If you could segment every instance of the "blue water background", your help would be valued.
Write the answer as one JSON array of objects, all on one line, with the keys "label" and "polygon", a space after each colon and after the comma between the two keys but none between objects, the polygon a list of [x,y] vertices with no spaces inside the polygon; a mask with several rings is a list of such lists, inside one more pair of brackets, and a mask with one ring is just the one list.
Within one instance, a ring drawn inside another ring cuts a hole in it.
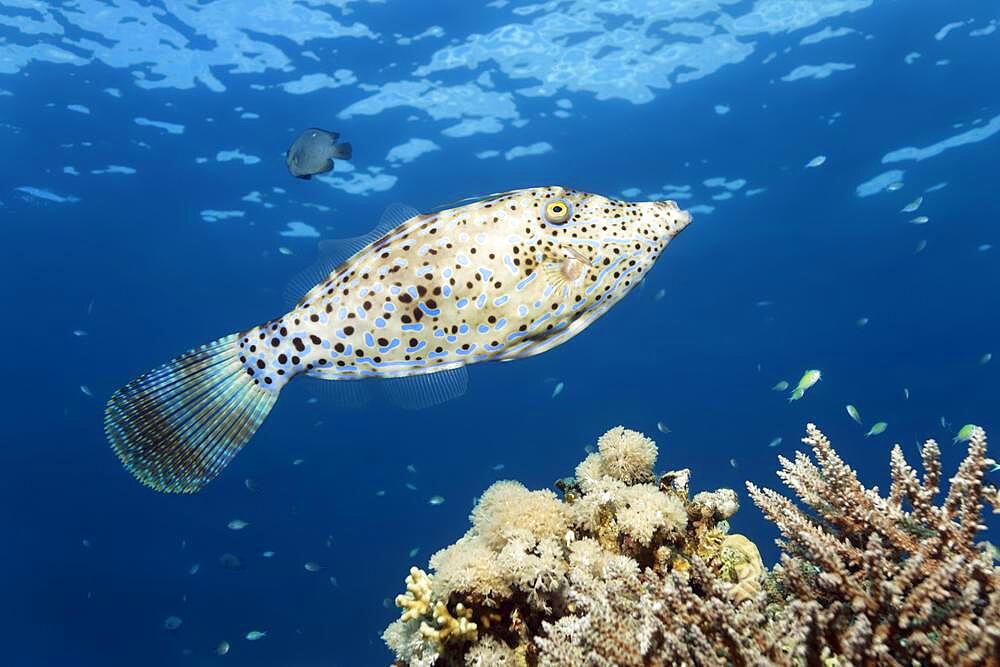
[{"label": "blue water background", "polygon": [[[3,446],[0,450],[0,622],[4,665],[363,665],[391,661],[378,635],[398,613],[387,601],[401,591],[407,570],[462,535],[474,498],[494,480],[510,478],[540,489],[567,475],[604,430],[619,423],[654,436],[660,448],[659,469],[691,467],[693,490],[736,487],[743,503],[732,528],[753,538],[773,563],[775,532],[745,497],[744,479],[777,488],[776,456],[793,454],[807,421],[819,424],[866,483],[886,488],[889,450],[897,441],[913,462],[918,439],[937,437],[951,472],[964,451],[950,439],[964,422],[996,427],[998,358],[981,365],[985,352],[1000,352],[998,137],[941,152],[928,160],[881,166],[881,156],[894,148],[930,145],[1000,113],[998,38],[930,37],[946,22],[974,17],[979,28],[997,15],[982,2],[884,3],[794,32],[756,37],[753,56],[699,80],[660,91],[645,105],[562,91],[574,103],[570,118],[552,118],[550,97],[516,99],[527,126],[455,140],[435,134],[451,121],[409,120],[411,107],[339,120],[336,112],[368,94],[350,86],[299,96],[248,87],[288,80],[289,74],[225,75],[226,91],[136,88],[127,70],[37,62],[0,78],[0,119],[3,310]],[[283,313],[283,285],[315,257],[315,240],[278,237],[288,220],[304,220],[328,236],[353,236],[371,229],[388,203],[403,202],[424,209],[461,197],[532,185],[561,184],[616,197],[630,187],[655,193],[666,183],[693,185],[682,206],[713,205],[673,242],[643,284],[578,338],[537,358],[472,368],[468,394],[442,406],[413,413],[380,403],[347,412],[310,402],[305,384],[290,384],[262,430],[216,481],[196,496],[159,495],[137,484],[119,465],[102,434],[102,403],[119,385],[184,350]],[[392,189],[360,196],[287,176],[282,153],[300,128],[314,125],[338,130],[355,145],[355,167],[385,166],[386,151],[414,136],[434,139],[442,149],[389,171],[399,179]],[[353,17],[386,34],[442,25],[450,39],[524,19],[453,2],[429,9],[392,3],[357,7]],[[380,83],[403,76],[445,42],[422,41],[403,54],[391,41],[338,41],[327,70],[349,66],[361,81]],[[770,63],[761,61],[828,24],[876,36],[830,40]],[[847,61],[857,68],[819,80],[779,81],[796,64]],[[855,186],[897,165],[906,169],[904,189],[860,198]],[[541,141],[552,143],[551,153],[514,160],[474,158],[475,152]],[[743,178],[761,194],[713,202],[704,179]],[[795,404],[770,386],[820,368],[824,379]],[[940,181],[949,185],[925,196],[926,225],[909,225],[901,207]],[[51,203],[15,190],[25,185],[80,197],[77,203]],[[134,124],[136,115],[185,124],[179,137]],[[262,158],[256,166],[213,160],[216,151],[235,148]],[[243,219],[205,222],[200,210],[246,209]],[[138,174],[96,176],[87,172],[110,164],[131,165]],[[230,572],[217,564],[223,552],[238,554],[247,567]],[[272,210],[239,201],[251,190],[264,192]],[[885,435],[865,439],[864,430],[879,419],[890,424]],[[0,27],[10,41],[30,45],[33,36]],[[525,86],[494,71],[497,90]],[[848,419],[846,403],[859,406],[866,428]],[[241,638],[252,629],[268,630],[268,638],[253,644]],[[447,71],[429,78],[449,84],[468,79]],[[238,105],[261,115],[259,121],[239,121]],[[225,659],[211,652],[223,638],[233,644]],[[162,629],[169,614],[184,620],[174,633]],[[234,517],[251,522],[243,532],[226,529]],[[912,49],[925,55],[910,67],[901,58]],[[300,201],[331,206],[330,213],[300,207]],[[820,153],[828,158],[820,168],[803,168]],[[65,110],[67,104],[86,104],[90,115]],[[121,100],[101,92],[108,86],[123,90]],[[747,1],[726,11],[751,11]],[[71,163],[82,176],[61,173]]]}]

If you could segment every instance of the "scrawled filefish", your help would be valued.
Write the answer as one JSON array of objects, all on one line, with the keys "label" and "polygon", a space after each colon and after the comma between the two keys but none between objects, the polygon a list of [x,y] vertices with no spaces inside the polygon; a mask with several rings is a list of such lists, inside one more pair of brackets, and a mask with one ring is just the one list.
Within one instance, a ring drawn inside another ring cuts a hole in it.
[{"label": "scrawled filefish", "polygon": [[195,492],[215,477],[259,428],[287,383],[300,374],[334,381],[415,376],[420,380],[473,363],[521,359],[552,349],[584,330],[640,282],[672,238],[689,224],[691,217],[672,201],[630,203],[561,187],[536,187],[508,192],[431,214],[415,214],[379,234],[308,291],[288,314],[197,348],[143,375],[115,392],[106,408],[104,431],[124,466],[144,484],[166,492]]}]

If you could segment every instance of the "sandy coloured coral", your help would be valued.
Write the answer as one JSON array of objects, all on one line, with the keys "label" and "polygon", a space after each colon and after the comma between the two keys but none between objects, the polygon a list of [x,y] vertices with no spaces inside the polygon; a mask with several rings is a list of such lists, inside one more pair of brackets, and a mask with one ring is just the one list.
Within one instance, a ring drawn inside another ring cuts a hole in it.
[{"label": "sandy coloured coral", "polygon": [[643,476],[614,477],[601,470],[603,454],[593,454],[577,468],[577,480],[561,480],[563,511],[553,511],[554,494],[531,495],[530,506],[546,518],[511,517],[509,501],[529,498],[530,491],[506,482],[473,512],[473,526],[463,539],[432,557],[433,575],[414,568],[407,580],[407,593],[396,598],[403,614],[383,635],[401,665],[416,667],[478,665],[556,666],[739,665],[1000,665],[1000,570],[993,565],[994,548],[980,538],[984,503],[998,511],[998,489],[983,479],[994,462],[986,456],[986,434],[977,427],[969,440],[969,449],[942,500],[936,501],[942,476],[939,450],[932,440],[922,447],[923,477],[909,466],[897,445],[890,456],[891,484],[887,497],[862,485],[819,430],[810,424],[804,442],[812,448],[813,458],[799,452],[793,460],[781,458],[780,478],[798,495],[801,505],[774,492],[748,484],[751,497],[783,534],[781,562],[767,573],[755,544],[727,530],[739,504],[735,493],[725,489],[688,498],[689,470],[663,473],[655,487]]},{"label": "sandy coloured coral", "polygon": [[728,597],[737,603],[756,597],[761,590],[761,582],[765,573],[765,568],[759,551],[755,544],[743,535],[734,534],[726,536],[722,543],[719,551],[720,569],[720,580],[732,584],[728,591]]},{"label": "sandy coloured coral", "polygon": [[[656,485],[653,470],[657,450],[652,440],[617,426],[598,440],[598,452],[590,455],[578,466],[576,479],[561,480],[562,500],[550,491],[531,491],[515,481],[496,482],[484,493],[470,515],[471,527],[461,539],[430,557],[430,576],[415,567],[407,579],[407,593],[396,598],[404,613],[389,627],[383,637],[402,665],[539,664],[538,638],[544,624],[571,617],[582,608],[575,598],[574,582],[635,575],[649,563],[663,572],[702,553],[711,556],[716,577],[724,563],[718,557],[728,526],[723,519],[732,512],[699,509],[697,526],[688,522],[687,474],[672,476],[684,480],[684,487]],[[708,497],[734,500],[734,492],[721,489]]]},{"label": "sandy coloured coral", "polygon": [[633,484],[641,482],[649,482],[653,480],[653,471],[658,451],[654,441],[639,432],[629,430],[617,425],[599,438],[598,444],[602,473],[627,484]]},{"label": "sandy coloured coral", "polygon": [[529,532],[535,541],[564,535],[568,525],[568,511],[552,490],[530,491],[516,481],[498,481],[485,491],[471,514],[472,527],[494,549],[508,541],[504,534],[512,530],[524,530]]},{"label": "sandy coloured coral", "polygon": [[803,442],[811,447],[815,461],[801,452],[791,461],[782,457],[779,477],[797,494],[805,509],[775,492],[747,483],[752,500],[779,529],[785,541],[780,565],[774,568],[774,584],[784,597],[786,618],[794,618],[810,641],[792,646],[792,655],[807,661],[818,653],[841,664],[911,664],[956,665],[1000,664],[1000,571],[975,540],[982,529],[983,502],[996,494],[996,487],[983,482],[985,474],[994,462],[986,457],[986,433],[977,426],[970,436],[967,453],[940,504],[935,503],[941,480],[940,449],[932,439],[920,449],[924,472],[922,479],[906,460],[898,444],[893,448],[890,459],[891,483],[888,497],[863,486],[818,428],[809,423]]}]

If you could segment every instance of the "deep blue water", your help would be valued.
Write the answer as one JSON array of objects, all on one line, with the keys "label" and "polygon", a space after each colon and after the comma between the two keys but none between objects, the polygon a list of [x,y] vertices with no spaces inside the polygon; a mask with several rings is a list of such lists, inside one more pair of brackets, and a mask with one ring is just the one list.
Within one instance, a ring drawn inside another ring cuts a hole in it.
[{"label": "deep blue water", "polygon": [[[889,450],[897,441],[914,462],[917,439],[938,438],[950,472],[964,452],[950,440],[962,424],[996,425],[998,360],[983,356],[1000,350],[998,151],[1000,38],[997,7],[969,0],[940,3],[846,0],[667,3],[573,1],[469,8],[469,3],[263,2],[256,14],[237,1],[217,0],[186,9],[179,3],[2,3],[0,18],[0,203],[4,325],[0,583],[3,665],[369,665],[391,661],[379,638],[408,569],[464,534],[473,499],[495,479],[510,478],[539,489],[570,473],[601,432],[620,423],[657,438],[661,469],[691,467],[694,490],[736,487],[744,504],[732,523],[775,559],[774,532],[744,496],[744,479],[776,487],[777,454],[791,455],[807,421],[820,425],[868,484],[886,485]],[[394,201],[425,210],[460,197],[554,183],[625,199],[674,197],[695,216],[640,287],[580,336],[553,351],[517,363],[474,366],[466,396],[416,413],[380,403],[345,411],[311,398],[305,383],[292,383],[256,437],[215,482],[195,496],[160,495],[139,485],[119,464],[102,435],[103,402],[120,384],[187,349],[283,313],[284,284],[315,259],[316,239],[279,237],[289,221],[304,221],[325,238],[362,235]],[[302,127],[338,129],[354,146],[353,171],[333,178],[367,174],[369,190],[290,178],[282,154]],[[380,87],[422,81],[446,97],[354,113],[356,103],[378,97]],[[355,81],[300,95],[279,84],[348,69]],[[770,386],[819,368],[824,378],[796,403]],[[512,49],[476,37],[515,26],[541,26],[532,39]],[[904,170],[901,189],[859,196],[856,187],[891,169]],[[393,166],[386,154],[415,137],[439,148]],[[552,57],[566,56],[570,75],[537,94]],[[442,133],[463,120],[484,120],[496,132]],[[719,37],[745,54],[713,65],[721,49],[703,44]],[[638,70],[659,77],[650,87],[614,88]],[[334,23],[366,26],[367,36],[330,38]],[[788,77],[797,67],[830,64],[825,77]],[[540,142],[549,150],[508,160],[504,152]],[[231,572],[217,563],[225,551],[239,555],[246,569]],[[852,32],[813,44],[802,38],[828,28]],[[137,117],[184,126],[179,134],[134,122]],[[217,161],[217,152],[234,149],[260,161]],[[417,68],[441,60],[450,48],[454,67],[421,72]],[[242,216],[208,222],[205,210],[240,211]],[[891,161],[894,150],[917,146],[920,158]],[[396,42],[436,25],[442,30],[410,44]],[[886,434],[862,437],[875,421],[888,421]],[[844,413],[847,402],[859,406],[864,428]],[[127,166],[136,173],[92,173],[110,165]],[[226,658],[212,653],[223,638],[233,643]],[[241,639],[252,629],[269,631],[259,643]],[[175,632],[162,628],[170,614],[184,620]],[[225,526],[236,517],[251,522],[242,532]],[[241,200],[255,190],[272,206]],[[922,194],[919,211],[899,211]],[[720,176],[732,189],[705,185]],[[656,58],[674,47],[677,60]]]}]

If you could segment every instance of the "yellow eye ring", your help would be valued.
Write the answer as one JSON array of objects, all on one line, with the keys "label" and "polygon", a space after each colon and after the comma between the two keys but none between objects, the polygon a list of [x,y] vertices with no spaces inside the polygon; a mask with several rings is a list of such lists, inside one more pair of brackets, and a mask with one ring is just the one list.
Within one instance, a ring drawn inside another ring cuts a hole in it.
[{"label": "yellow eye ring", "polygon": [[560,199],[546,202],[544,209],[544,216],[546,221],[553,224],[562,224],[568,221],[572,215],[572,208],[569,203]]}]

